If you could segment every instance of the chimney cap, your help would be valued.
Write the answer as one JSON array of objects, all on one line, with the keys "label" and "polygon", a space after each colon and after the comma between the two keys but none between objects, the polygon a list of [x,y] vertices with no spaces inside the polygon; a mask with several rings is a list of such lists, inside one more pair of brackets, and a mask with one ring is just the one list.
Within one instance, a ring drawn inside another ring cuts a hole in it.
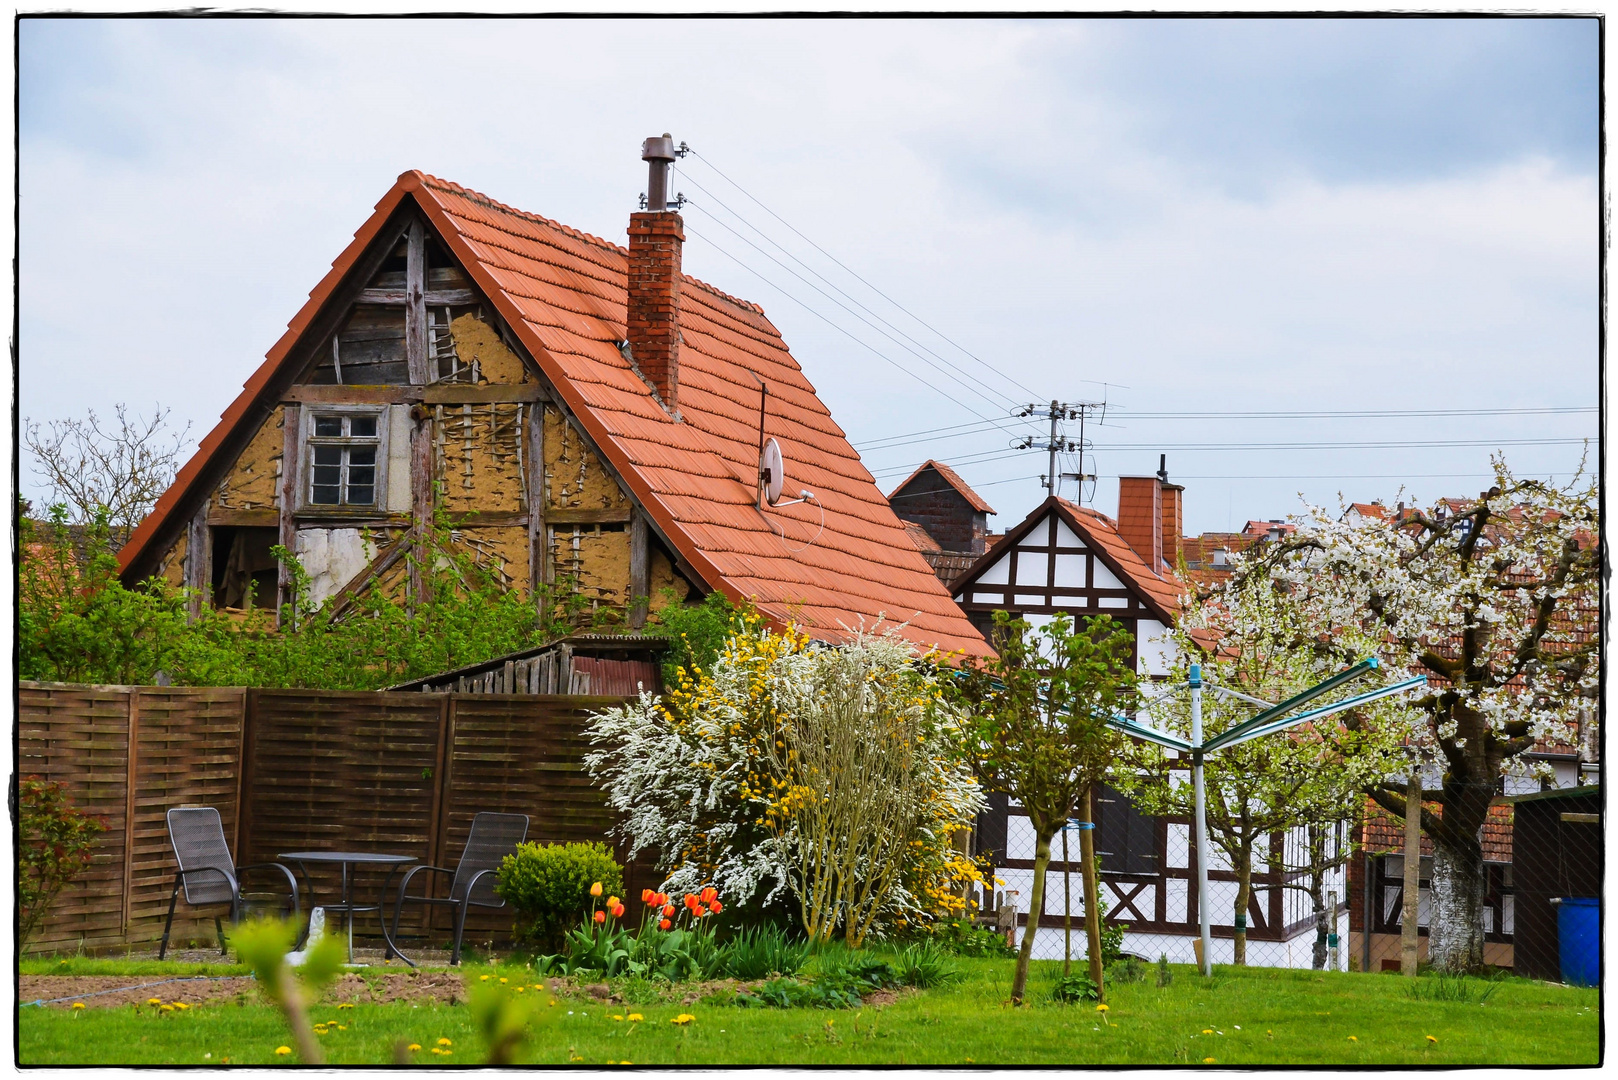
[{"label": "chimney cap", "polygon": [[650,137],[643,141],[642,154],[642,159],[646,161],[660,161],[673,162],[676,158],[675,148],[672,137],[669,133],[665,133],[661,136]]}]

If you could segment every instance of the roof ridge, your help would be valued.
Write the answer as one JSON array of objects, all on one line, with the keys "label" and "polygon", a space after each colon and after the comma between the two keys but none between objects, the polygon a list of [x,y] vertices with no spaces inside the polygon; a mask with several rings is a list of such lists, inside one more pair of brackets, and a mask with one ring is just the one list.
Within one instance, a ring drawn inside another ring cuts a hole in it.
[{"label": "roof ridge", "polygon": [[473,202],[520,218],[539,223],[582,241],[606,248],[627,256],[627,248],[610,241],[541,215],[504,204],[484,194],[454,182],[421,172],[422,179],[426,186],[455,193]]}]

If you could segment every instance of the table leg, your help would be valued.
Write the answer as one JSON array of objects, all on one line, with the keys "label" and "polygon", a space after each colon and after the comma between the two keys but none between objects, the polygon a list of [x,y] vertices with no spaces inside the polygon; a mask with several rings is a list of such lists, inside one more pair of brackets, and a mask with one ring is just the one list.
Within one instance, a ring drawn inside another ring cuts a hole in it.
[{"label": "table leg", "polygon": [[398,950],[390,934],[387,912],[387,903],[388,889],[392,879],[398,868],[397,864],[390,866],[379,897],[378,915],[386,945],[385,959],[397,956],[413,968],[417,966],[413,961]]},{"label": "table leg", "polygon": [[350,896],[349,873],[349,864],[345,861],[341,864],[342,882],[342,894],[347,926],[347,961],[349,965],[353,965],[353,911]]}]

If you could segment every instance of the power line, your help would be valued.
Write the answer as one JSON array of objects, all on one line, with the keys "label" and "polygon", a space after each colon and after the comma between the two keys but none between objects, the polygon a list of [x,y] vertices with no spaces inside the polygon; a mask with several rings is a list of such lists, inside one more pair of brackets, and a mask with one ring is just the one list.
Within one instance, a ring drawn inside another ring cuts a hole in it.
[{"label": "power line", "polygon": [[968,412],[986,422],[990,420],[976,410],[950,395],[933,383],[895,361],[786,290],[687,224],[686,229],[691,233],[783,295],[866,349]]},{"label": "power line", "polygon": [[[1129,419],[1230,419],[1305,418],[1321,419],[1387,417],[1447,417],[1585,414],[1599,412],[1598,407],[1548,407],[1516,409],[1395,410],[1323,412],[1226,412],[1174,413],[1170,412],[1126,413]],[[1008,430],[1000,420],[985,420],[945,426],[878,438],[856,444],[862,452],[893,448],[916,443],[958,438],[991,430]]]},{"label": "power line", "polygon": [[1130,412],[1125,408],[1118,409],[1130,419],[1250,419],[1285,418],[1309,419],[1480,416],[1586,414],[1599,412],[1597,406],[1469,409],[1355,410],[1321,411],[1264,411],[1230,412],[1207,411],[1189,412]]},{"label": "power line", "polygon": [[1223,443],[1181,444],[1155,443],[1109,444],[1098,448],[1107,450],[1216,451],[1313,450],[1468,447],[1529,446],[1548,445],[1576,445],[1589,442],[1591,437],[1580,438],[1369,441],[1273,443]]},{"label": "power line", "polygon": [[[998,402],[979,389],[982,384],[976,383],[957,369],[958,375],[953,376],[922,355],[856,312],[752,241],[694,201],[687,200],[686,205],[694,207],[759,253],[857,319],[946,377],[954,378],[960,385],[981,397],[996,408],[1004,403]],[[1008,396],[1004,401],[1012,401]]]},{"label": "power line", "polygon": [[[1043,478],[1038,475],[1029,475],[974,484],[970,485],[974,490],[1030,480],[1039,480]],[[920,497],[937,493],[932,491],[925,492],[914,492],[895,496],[889,499],[890,503],[902,499]]]},{"label": "power line", "polygon": [[[760,237],[842,296],[912,344],[932,356],[955,372],[969,385],[983,385],[944,357],[895,325],[822,274],[721,200],[687,173],[682,173],[696,188]],[[700,204],[687,199],[688,205],[693,205],[736,236],[836,303],[835,299],[749,240]],[[1018,399],[994,389],[1004,402],[1015,404]],[[883,334],[920,358],[920,354],[904,346],[890,335]],[[838,304],[848,311],[847,305]],[[870,321],[862,319],[868,326]]]},{"label": "power line", "polygon": [[946,342],[976,362],[1030,395],[1035,392],[979,357],[909,310],[828,252],[772,210],[694,149],[688,149],[691,156],[696,158],[805,242],[875,293]]}]

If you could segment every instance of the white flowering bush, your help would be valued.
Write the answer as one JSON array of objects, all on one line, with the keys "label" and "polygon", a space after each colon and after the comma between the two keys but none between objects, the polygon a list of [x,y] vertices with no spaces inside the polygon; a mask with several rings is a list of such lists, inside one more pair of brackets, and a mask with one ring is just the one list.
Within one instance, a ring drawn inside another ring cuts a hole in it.
[{"label": "white flowering bush", "polygon": [[786,893],[796,901],[806,933],[824,941],[840,928],[852,946],[870,934],[961,912],[965,887],[979,879],[973,862],[950,845],[955,832],[968,827],[985,804],[964,754],[964,717],[941,694],[936,666],[896,634],[858,634],[846,645],[831,648],[790,630],[778,634],[745,617],[710,670],[685,675],[661,701],[645,693],[634,704],[601,712],[592,719],[586,765],[606,792],[633,852],[655,851],[669,892],[694,891],[710,884],[740,902],[765,904]]},{"label": "white flowering bush", "polygon": [[[1444,765],[1441,786],[1420,812],[1423,830],[1435,844],[1434,897],[1429,943],[1433,965],[1449,972],[1482,966],[1484,875],[1481,830],[1504,775],[1518,768],[1520,756],[1535,748],[1570,748],[1590,739],[1600,675],[1599,594],[1599,512],[1595,479],[1581,473],[1564,487],[1515,478],[1497,458],[1495,484],[1475,501],[1376,515],[1331,514],[1314,506],[1297,534],[1236,573],[1240,586],[1287,588],[1311,625],[1325,635],[1350,628],[1373,641],[1390,674],[1426,674],[1428,691],[1410,702],[1418,717],[1409,736],[1413,745]],[[1398,776],[1368,785],[1372,799],[1401,818],[1407,810]]]}]

